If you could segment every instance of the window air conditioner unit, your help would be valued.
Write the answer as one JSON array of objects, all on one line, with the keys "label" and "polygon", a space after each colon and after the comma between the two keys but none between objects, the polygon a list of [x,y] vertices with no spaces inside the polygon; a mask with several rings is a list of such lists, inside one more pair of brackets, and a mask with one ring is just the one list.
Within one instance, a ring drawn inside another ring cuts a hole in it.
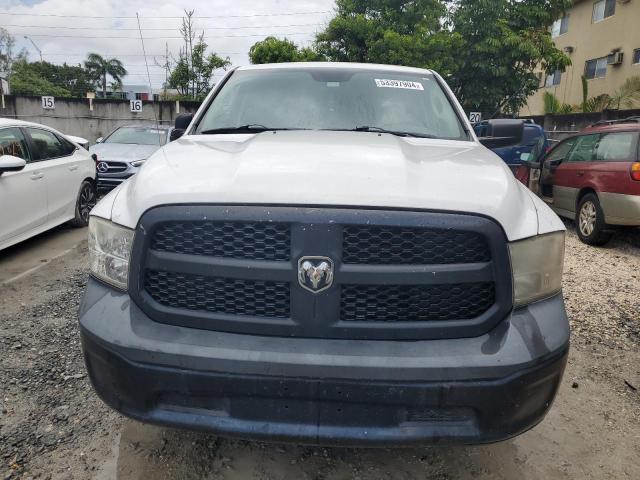
[{"label": "window air conditioner unit", "polygon": [[610,65],[618,65],[623,63],[623,52],[612,52],[612,53],[608,55],[607,62]]}]

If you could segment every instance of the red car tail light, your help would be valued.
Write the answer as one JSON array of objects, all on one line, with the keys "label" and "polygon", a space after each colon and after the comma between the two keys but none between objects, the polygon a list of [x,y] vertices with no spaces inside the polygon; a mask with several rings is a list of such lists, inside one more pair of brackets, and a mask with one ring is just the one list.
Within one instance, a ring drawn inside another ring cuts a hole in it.
[{"label": "red car tail light", "polygon": [[637,162],[632,164],[631,169],[631,176],[633,180],[640,181],[640,162]]}]

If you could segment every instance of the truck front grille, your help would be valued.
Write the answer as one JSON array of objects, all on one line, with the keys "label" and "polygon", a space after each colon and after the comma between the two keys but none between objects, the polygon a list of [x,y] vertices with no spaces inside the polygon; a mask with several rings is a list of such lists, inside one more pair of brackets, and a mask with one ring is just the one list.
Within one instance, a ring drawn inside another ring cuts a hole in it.
[{"label": "truck front grille", "polygon": [[210,277],[199,275],[188,275],[171,272],[148,270],[145,276],[145,288],[154,300],[160,304],[168,307],[233,315],[256,316],[283,318],[289,318],[290,295],[288,283],[281,282],[255,281]]},{"label": "truck front grille", "polygon": [[415,322],[472,319],[486,312],[494,304],[494,284],[490,282],[438,285],[342,285],[341,298],[341,319],[345,321],[365,321],[394,322],[411,321]]},{"label": "truck front grille", "polygon": [[397,264],[401,265],[412,264],[448,264],[486,262],[490,260],[490,251],[485,237],[475,232],[446,230],[434,228],[418,228],[375,226],[351,226],[344,227],[343,240],[343,262],[349,264]]},{"label": "truck front grille", "polygon": [[151,248],[155,250],[185,254],[242,259],[284,261],[290,260],[290,229],[288,224],[282,223],[193,221],[189,222],[167,222],[159,226],[152,240]]},{"label": "truck front grille", "polygon": [[[251,334],[328,338],[417,339],[470,336],[485,333],[508,313],[512,308],[511,277],[507,244],[500,227],[492,221],[478,216],[420,212],[311,208],[189,205],[157,207],[144,214],[136,231],[130,281],[130,293],[135,302],[153,319],[160,322],[197,328]],[[298,261],[301,257],[328,257],[333,263],[333,284],[321,292],[310,291],[301,285]]]}]

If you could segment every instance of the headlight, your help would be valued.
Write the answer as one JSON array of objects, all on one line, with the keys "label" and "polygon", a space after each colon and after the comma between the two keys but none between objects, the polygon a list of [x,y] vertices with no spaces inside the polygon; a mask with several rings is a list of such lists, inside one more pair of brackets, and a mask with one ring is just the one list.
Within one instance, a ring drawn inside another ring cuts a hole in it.
[{"label": "headlight", "polygon": [[128,284],[128,272],[131,249],[134,237],[134,231],[98,217],[91,216],[89,222],[89,237],[90,271],[96,277],[120,289],[126,289]]},{"label": "headlight", "polygon": [[509,244],[514,284],[514,306],[521,306],[552,295],[560,291],[561,287],[563,269],[565,232],[554,232],[554,233],[542,235],[515,242]]},{"label": "headlight", "polygon": [[147,159],[140,159],[142,160],[138,160],[130,162],[130,165],[134,167],[138,167],[142,165],[146,160]]}]

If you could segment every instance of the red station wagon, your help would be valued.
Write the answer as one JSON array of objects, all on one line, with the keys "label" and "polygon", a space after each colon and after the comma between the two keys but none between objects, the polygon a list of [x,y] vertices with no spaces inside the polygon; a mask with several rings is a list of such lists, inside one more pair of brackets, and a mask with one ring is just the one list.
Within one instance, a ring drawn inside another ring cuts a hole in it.
[{"label": "red station wagon", "polygon": [[613,226],[640,226],[640,161],[638,153],[639,147],[640,119],[628,119],[623,121],[601,122],[588,127],[575,136],[563,140],[538,162],[530,162],[530,176],[521,170],[515,175],[540,196],[561,216],[575,219],[578,236],[583,242],[593,245],[604,245],[611,237]]}]

